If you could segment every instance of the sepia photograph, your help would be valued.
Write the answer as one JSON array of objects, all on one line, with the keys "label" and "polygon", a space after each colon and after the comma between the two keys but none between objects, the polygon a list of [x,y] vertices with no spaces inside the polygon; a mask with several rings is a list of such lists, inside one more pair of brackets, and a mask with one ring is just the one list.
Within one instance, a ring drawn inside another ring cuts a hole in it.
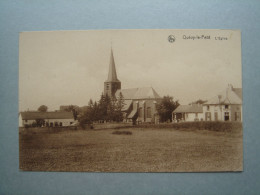
[{"label": "sepia photograph", "polygon": [[240,30],[194,29],[148,29],[146,30],[97,30],[75,31],[43,31],[21,32],[19,38],[19,165],[20,171],[57,171],[80,172],[210,172],[243,171],[243,114],[241,48],[241,34]]}]

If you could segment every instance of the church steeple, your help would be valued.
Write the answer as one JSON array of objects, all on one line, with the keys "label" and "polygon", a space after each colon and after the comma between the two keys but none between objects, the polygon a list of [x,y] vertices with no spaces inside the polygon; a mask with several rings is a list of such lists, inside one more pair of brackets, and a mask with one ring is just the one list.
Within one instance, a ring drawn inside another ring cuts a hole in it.
[{"label": "church steeple", "polygon": [[110,62],[109,67],[108,80],[107,78],[106,82],[120,82],[117,77],[116,69],[115,67],[115,63],[113,53],[112,47],[111,49]]},{"label": "church steeple", "polygon": [[121,82],[118,80],[116,71],[114,58],[113,53],[112,47],[111,49],[110,59],[109,68],[108,77],[106,81],[104,83],[104,95],[106,95],[106,94],[110,97],[114,97],[117,90],[120,89],[121,89]]}]

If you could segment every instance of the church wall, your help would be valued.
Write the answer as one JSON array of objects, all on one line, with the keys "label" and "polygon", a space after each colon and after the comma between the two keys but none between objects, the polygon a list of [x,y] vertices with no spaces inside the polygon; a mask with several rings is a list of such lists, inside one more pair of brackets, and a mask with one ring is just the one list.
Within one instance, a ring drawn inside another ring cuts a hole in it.
[{"label": "church wall", "polygon": [[138,100],[134,101],[133,105],[133,109],[137,109],[138,111],[138,116],[137,120],[140,122],[154,122],[155,118],[154,120],[155,116],[153,116],[157,113],[156,106],[157,101],[152,99],[151,100],[147,100],[141,99],[142,100]]}]

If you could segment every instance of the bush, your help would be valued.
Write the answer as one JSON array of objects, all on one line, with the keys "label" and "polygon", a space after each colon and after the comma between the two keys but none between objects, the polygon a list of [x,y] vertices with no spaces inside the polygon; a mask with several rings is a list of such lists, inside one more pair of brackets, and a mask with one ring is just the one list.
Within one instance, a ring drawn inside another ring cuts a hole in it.
[{"label": "bush", "polygon": [[132,135],[132,132],[130,131],[115,131],[113,132],[112,133],[112,134],[121,135]]},{"label": "bush", "polygon": [[90,129],[94,129],[94,128],[93,124],[88,124],[80,123],[79,125],[81,129],[85,130]]}]

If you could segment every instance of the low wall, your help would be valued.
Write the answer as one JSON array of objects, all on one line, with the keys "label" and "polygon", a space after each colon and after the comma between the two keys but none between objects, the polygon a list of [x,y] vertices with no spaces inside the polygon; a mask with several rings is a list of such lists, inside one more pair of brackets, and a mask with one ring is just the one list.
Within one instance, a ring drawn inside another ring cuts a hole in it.
[{"label": "low wall", "polygon": [[170,123],[152,124],[142,124],[136,125],[136,127],[145,128],[168,128],[181,129],[200,130],[205,130],[220,131],[224,132],[225,131],[241,130],[242,128],[242,123],[240,122],[232,122],[214,121],[197,121],[195,122],[188,122]]},{"label": "low wall", "polygon": [[124,127],[130,127],[134,126],[130,123],[95,123],[93,124],[94,130],[105,129],[116,129]]}]

